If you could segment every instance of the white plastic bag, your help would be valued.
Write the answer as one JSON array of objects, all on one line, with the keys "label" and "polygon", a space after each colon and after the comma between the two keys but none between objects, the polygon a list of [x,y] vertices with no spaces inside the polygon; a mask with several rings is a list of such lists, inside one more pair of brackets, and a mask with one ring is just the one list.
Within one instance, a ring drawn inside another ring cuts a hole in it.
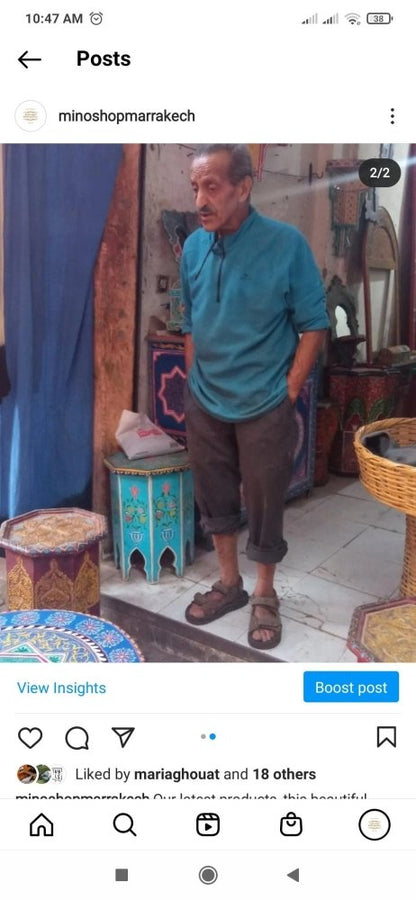
[{"label": "white plastic bag", "polygon": [[117,441],[129,460],[172,453],[183,450],[182,446],[151,421],[144,413],[123,410],[118,425],[115,435]]}]

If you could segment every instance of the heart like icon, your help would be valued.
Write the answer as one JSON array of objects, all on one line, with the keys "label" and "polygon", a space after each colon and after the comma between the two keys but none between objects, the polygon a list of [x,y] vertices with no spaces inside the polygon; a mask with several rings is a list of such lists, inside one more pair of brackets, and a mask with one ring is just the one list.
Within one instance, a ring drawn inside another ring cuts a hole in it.
[{"label": "heart like icon", "polygon": [[26,746],[31,749],[42,740],[43,735],[42,731],[38,728],[34,727],[35,728],[23,728],[19,730],[18,735],[19,740]]}]

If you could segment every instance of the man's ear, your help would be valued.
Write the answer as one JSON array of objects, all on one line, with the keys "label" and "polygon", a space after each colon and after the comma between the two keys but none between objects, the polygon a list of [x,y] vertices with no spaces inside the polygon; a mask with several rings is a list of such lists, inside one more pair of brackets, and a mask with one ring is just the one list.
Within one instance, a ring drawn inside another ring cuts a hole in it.
[{"label": "man's ear", "polygon": [[251,176],[247,175],[241,180],[241,202],[245,202],[249,199],[253,184],[253,180]]}]

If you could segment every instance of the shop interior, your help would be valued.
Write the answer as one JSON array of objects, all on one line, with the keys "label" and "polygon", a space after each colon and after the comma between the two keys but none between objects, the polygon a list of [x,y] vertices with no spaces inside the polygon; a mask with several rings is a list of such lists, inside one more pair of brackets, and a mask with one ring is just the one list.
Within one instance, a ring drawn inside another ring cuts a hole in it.
[{"label": "shop interior", "polygon": [[[186,428],[182,398],[185,375],[179,267],[184,240],[198,225],[188,173],[195,147],[178,143],[116,146],[6,146],[2,157],[1,240],[0,423],[1,457],[0,488],[0,547],[0,615],[14,609],[29,615],[41,602],[40,580],[48,578],[48,607],[62,612],[72,608],[55,591],[73,576],[43,554],[39,578],[29,570],[28,555],[15,558],[7,523],[37,511],[84,510],[96,517],[97,539],[75,581],[94,597],[88,609],[130,636],[145,661],[300,662],[416,661],[416,578],[411,561],[416,510],[416,467],[405,479],[406,502],[361,475],[354,439],[359,428],[392,419],[409,423],[401,444],[416,443],[416,320],[416,201],[415,146],[400,144],[329,145],[251,144],[255,174],[251,202],[260,213],[295,225],[307,238],[323,277],[331,326],[323,353],[305,385],[297,405],[298,441],[285,515],[285,535],[290,549],[277,571],[276,589],[281,602],[282,644],[267,653],[251,649],[247,643],[248,607],[199,628],[185,622],[184,611],[196,591],[205,590],[219,577],[215,553],[192,508],[192,534],[182,532],[180,554],[170,524],[189,513],[190,472],[167,461],[155,511],[164,525],[165,545],[150,572],[142,488],[128,481],[130,508],[123,499],[130,466],[122,464],[116,432],[122,411],[143,412],[186,450]],[[369,186],[360,179],[364,160],[374,160],[379,175],[385,161],[394,160],[402,172],[396,184]],[[249,594],[254,585],[254,564],[244,555],[247,536],[243,499],[239,540],[240,568]],[[87,552],[78,534],[78,551]],[[149,491],[151,479],[141,472]]]}]

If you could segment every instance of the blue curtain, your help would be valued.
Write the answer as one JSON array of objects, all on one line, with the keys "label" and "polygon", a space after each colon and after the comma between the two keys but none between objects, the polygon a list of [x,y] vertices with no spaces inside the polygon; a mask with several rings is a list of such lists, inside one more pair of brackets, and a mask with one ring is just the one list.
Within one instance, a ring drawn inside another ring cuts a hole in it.
[{"label": "blue curtain", "polygon": [[73,505],[88,507],[91,501],[93,391],[93,306],[92,283],[94,265],[104,227],[122,153],[122,147],[111,145],[11,145],[6,148],[4,229],[5,233],[5,317],[7,362],[12,392],[0,404],[0,516],[4,519],[38,508]]}]

